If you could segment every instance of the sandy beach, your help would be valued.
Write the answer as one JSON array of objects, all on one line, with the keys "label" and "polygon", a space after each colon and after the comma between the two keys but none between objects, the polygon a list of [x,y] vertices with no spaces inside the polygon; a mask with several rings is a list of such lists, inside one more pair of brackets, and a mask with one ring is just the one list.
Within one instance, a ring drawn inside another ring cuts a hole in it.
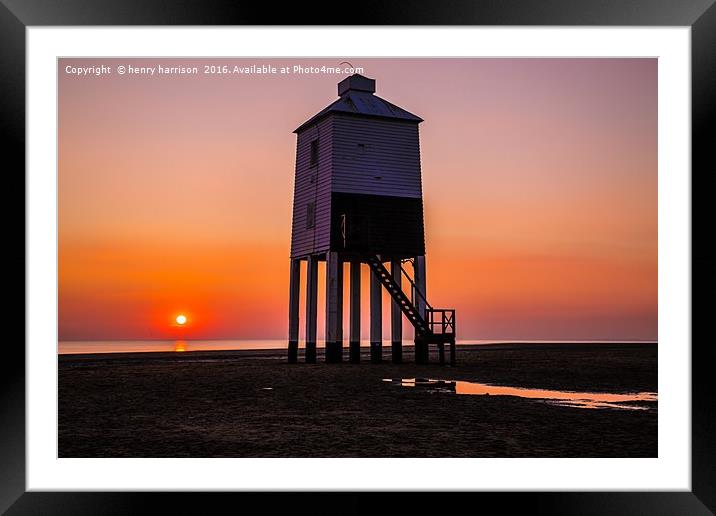
[{"label": "sandy beach", "polygon": [[369,364],[367,348],[361,364],[325,364],[319,348],[319,364],[287,364],[284,350],[215,351],[175,353],[139,353],[59,356],[59,457],[657,457],[657,402],[642,403],[637,411],[620,408],[585,409],[515,396],[459,395],[448,390],[400,386],[385,379],[424,378],[478,382],[505,386],[604,393],[657,392],[657,344],[551,344],[507,344],[459,346],[457,367],[415,366],[411,347],[405,350],[405,363],[397,366],[389,362],[390,348],[384,348],[384,364]]}]

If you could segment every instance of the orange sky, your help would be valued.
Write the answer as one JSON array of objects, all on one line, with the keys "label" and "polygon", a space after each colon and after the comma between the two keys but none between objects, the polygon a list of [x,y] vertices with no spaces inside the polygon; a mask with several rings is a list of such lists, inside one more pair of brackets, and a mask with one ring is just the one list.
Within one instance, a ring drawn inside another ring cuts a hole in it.
[{"label": "orange sky", "polygon": [[[377,81],[376,94],[424,118],[420,127],[426,231],[428,297],[432,305],[457,308],[458,339],[657,339],[657,60],[651,59],[347,59]],[[74,76],[64,73],[65,67],[107,64],[163,65],[248,64],[335,66],[345,59],[165,60],[60,59],[59,70],[59,340],[183,338],[281,339],[287,336],[288,274],[296,127],[336,98],[336,85],[343,76],[326,74],[238,76]],[[185,329],[171,325],[178,312],[190,316]],[[322,335],[322,298],[319,293],[319,339]]]}]

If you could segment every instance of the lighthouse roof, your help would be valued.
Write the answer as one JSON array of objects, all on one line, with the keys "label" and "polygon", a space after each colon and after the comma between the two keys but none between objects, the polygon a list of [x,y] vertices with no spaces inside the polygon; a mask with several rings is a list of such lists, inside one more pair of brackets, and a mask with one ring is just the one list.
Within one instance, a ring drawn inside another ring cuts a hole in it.
[{"label": "lighthouse roof", "polygon": [[341,81],[338,86],[339,99],[335,101],[298,127],[294,132],[298,132],[332,113],[339,113],[351,115],[372,117],[402,120],[417,123],[423,122],[421,118],[375,95],[375,81],[359,74],[354,74]]}]

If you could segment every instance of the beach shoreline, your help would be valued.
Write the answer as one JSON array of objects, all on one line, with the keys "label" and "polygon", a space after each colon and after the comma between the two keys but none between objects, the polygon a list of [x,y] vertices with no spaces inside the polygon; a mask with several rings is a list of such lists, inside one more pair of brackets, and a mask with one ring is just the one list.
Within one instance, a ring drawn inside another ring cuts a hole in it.
[{"label": "beach shoreline", "polygon": [[547,344],[502,344],[459,345],[456,367],[440,366],[433,351],[430,365],[415,365],[412,347],[404,347],[404,364],[389,362],[390,347],[384,347],[384,363],[370,364],[368,349],[362,350],[362,364],[345,362],[326,365],[320,347],[317,364],[303,364],[301,349],[298,364],[287,364],[285,349],[60,355],[58,359],[59,457],[567,457],[657,457],[657,403],[651,404],[647,410],[580,409],[511,396],[466,396],[401,387],[387,383],[384,379],[423,378],[479,382],[506,386],[588,392],[657,392],[657,344],[651,343]]}]

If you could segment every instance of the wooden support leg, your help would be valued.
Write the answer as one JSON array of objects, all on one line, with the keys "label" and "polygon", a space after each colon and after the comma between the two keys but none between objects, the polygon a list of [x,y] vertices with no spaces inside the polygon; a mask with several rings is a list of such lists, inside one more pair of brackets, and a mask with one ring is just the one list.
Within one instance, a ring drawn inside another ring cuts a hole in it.
[{"label": "wooden support leg", "polygon": [[[416,256],[414,260],[414,282],[417,288],[427,300],[426,283],[426,271],[425,256]],[[419,313],[424,319],[426,316],[426,306],[424,300],[420,295],[416,295],[415,303]]]},{"label": "wooden support leg", "polygon": [[450,365],[455,367],[456,363],[456,340],[452,339],[450,343]]},{"label": "wooden support leg", "polygon": [[372,363],[378,363],[382,361],[382,284],[376,274],[371,271],[370,282],[370,354]]},{"label": "wooden support leg", "polygon": [[[341,258],[338,262],[337,267],[338,273],[336,278],[337,292],[336,310],[337,314],[337,318],[336,339],[339,343],[342,350],[343,344],[343,302],[344,274],[343,260]],[[341,361],[342,359],[342,352],[341,350]]]},{"label": "wooden support leg", "polygon": [[350,262],[350,312],[349,359],[351,363],[360,363],[360,314],[361,308],[360,304],[361,294],[361,262],[356,260]]},{"label": "wooden support leg", "polygon": [[439,358],[439,364],[442,366],[446,365],[445,364],[445,352],[444,348],[445,346],[443,342],[442,342],[438,344]]},{"label": "wooden support leg", "polygon": [[336,363],[342,361],[342,331],[339,330],[340,321],[339,312],[339,298],[342,299],[342,281],[339,280],[339,276],[342,275],[342,264],[336,252],[329,252],[326,256],[326,303],[325,322],[326,326],[325,331],[325,360],[329,363]]},{"label": "wooden support leg", "polygon": [[299,316],[300,275],[300,259],[291,259],[290,276],[289,309],[289,331],[288,354],[288,363],[296,363],[298,359]]},{"label": "wooden support leg", "polygon": [[[414,260],[414,280],[416,287],[427,300],[426,283],[426,272],[425,255],[421,256],[416,256]],[[415,361],[419,364],[428,364],[429,360],[429,347],[428,342],[416,334],[415,339]],[[426,317],[426,304],[418,294],[416,297],[416,307],[423,318]]]},{"label": "wooden support leg", "polygon": [[309,256],[307,264],[307,281],[306,304],[306,340],[305,359],[306,363],[316,363],[316,339],[317,317],[317,297],[318,259],[314,256]]},{"label": "wooden support leg", "polygon": [[428,364],[429,360],[429,351],[428,342],[422,337],[415,337],[415,360],[417,364]]},{"label": "wooden support leg", "polygon": [[[391,303],[391,341],[392,363],[402,363],[402,312],[398,303],[393,299]],[[401,260],[393,260],[391,263],[391,274],[394,281],[401,287]]]}]

